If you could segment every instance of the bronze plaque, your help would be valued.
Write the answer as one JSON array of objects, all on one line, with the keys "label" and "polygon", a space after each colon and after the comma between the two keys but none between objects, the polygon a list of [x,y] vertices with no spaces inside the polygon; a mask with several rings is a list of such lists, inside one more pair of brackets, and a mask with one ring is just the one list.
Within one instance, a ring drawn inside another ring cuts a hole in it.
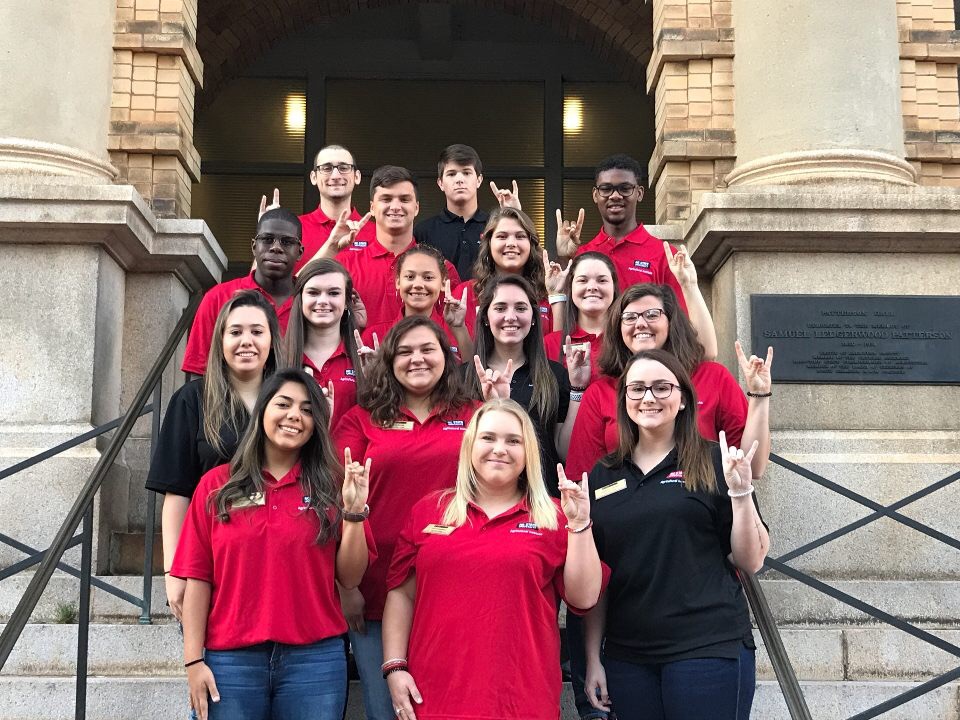
[{"label": "bronze plaque", "polygon": [[960,384],[960,296],[784,295],[752,294],[751,299],[752,351],[761,356],[771,344],[774,348],[773,378],[775,382],[883,384],[911,383],[920,384]]}]

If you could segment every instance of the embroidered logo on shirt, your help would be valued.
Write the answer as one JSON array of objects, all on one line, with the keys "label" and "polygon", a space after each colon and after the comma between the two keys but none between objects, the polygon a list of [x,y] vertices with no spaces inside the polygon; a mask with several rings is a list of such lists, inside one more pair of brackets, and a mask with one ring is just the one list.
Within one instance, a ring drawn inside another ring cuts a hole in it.
[{"label": "embroidered logo on shirt", "polygon": [[345,369],[344,373],[345,373],[346,376],[353,377],[355,376],[355,370],[353,369]]},{"label": "embroidered logo on shirt", "polygon": [[302,512],[307,510],[310,508],[311,496],[302,496],[302,505],[298,506],[298,510]]},{"label": "embroidered logo on shirt", "polygon": [[684,475],[682,470],[678,470],[668,474],[667,479],[683,479]]},{"label": "embroidered logo on shirt", "polygon": [[530,534],[537,536],[542,536],[543,534],[536,523],[530,522],[519,522],[516,528],[510,530],[510,533]]},{"label": "embroidered logo on shirt", "polygon": [[351,247],[353,249],[362,249],[368,247],[368,241],[355,240]]},{"label": "embroidered logo on shirt", "polygon": [[465,430],[465,421],[461,420],[448,420],[445,425],[444,430],[458,430],[462,431]]},{"label": "embroidered logo on shirt", "polygon": [[637,260],[634,262],[634,266],[638,268],[648,268],[650,267],[650,263],[646,261]]}]

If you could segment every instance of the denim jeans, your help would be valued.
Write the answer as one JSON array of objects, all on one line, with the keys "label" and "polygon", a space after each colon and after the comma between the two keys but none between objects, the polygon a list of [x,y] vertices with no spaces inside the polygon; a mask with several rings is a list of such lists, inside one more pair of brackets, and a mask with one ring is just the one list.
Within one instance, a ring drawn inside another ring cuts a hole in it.
[{"label": "denim jeans", "polygon": [[570,676],[576,709],[581,720],[602,720],[608,717],[606,713],[595,708],[589,703],[584,688],[586,667],[585,648],[583,633],[583,618],[568,611],[566,617],[567,644],[570,663]]},{"label": "denim jeans", "polygon": [[341,720],[346,696],[346,665],[341,637],[333,637],[308,645],[287,645],[269,642],[241,649],[205,652],[205,661],[214,676],[221,699],[218,703],[209,702],[209,720]]},{"label": "denim jeans", "polygon": [[382,639],[382,622],[365,620],[365,634],[349,631],[349,637],[352,651],[361,683],[367,720],[396,720],[388,687],[382,675],[381,666],[384,661]]},{"label": "denim jeans", "polygon": [[[614,709],[622,720],[738,720],[748,718],[752,699],[752,669],[744,668],[741,674],[741,665],[753,658],[753,651],[744,648],[739,659],[715,658],[692,659],[660,664],[635,664],[604,657],[608,689]],[[750,698],[741,698],[741,685],[747,685],[751,688]],[[747,684],[747,674],[751,679]]]}]

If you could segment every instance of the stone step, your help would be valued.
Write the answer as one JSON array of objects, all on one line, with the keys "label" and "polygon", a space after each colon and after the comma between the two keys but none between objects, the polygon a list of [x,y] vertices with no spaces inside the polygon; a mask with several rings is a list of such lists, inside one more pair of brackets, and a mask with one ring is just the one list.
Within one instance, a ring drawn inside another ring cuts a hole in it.
[{"label": "stone step", "polygon": [[[186,716],[186,690],[184,681],[179,678],[133,677],[91,677],[88,682],[87,719],[92,720],[164,720]],[[57,677],[3,676],[0,680],[0,720],[71,720],[74,716],[75,683],[72,678]],[[875,682],[803,682],[802,686],[812,715],[817,720],[837,720],[851,716],[913,687],[915,683]],[[884,715],[884,720],[960,720],[960,685],[951,683]],[[758,685],[751,720],[790,720],[779,686],[773,681],[761,681]],[[352,681],[345,720],[365,720],[359,685]],[[565,683],[561,720],[576,720],[569,685]]]}]

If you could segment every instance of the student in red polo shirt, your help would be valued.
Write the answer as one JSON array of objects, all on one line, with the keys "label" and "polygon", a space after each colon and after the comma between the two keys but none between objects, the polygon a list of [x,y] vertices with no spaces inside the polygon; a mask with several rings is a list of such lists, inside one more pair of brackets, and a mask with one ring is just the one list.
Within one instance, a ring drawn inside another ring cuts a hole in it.
[{"label": "student in red polo shirt", "polygon": [[583,210],[576,222],[562,220],[558,210],[557,252],[566,257],[589,251],[603,252],[612,259],[617,269],[619,288],[624,289],[636,283],[654,283],[670,285],[680,300],[681,307],[685,309],[681,288],[668,267],[661,240],[654,237],[636,220],[636,208],[644,193],[642,183],[645,173],[637,161],[623,153],[605,158],[596,168],[593,197],[603,222],[602,230],[591,241],[581,244],[580,233],[583,221]]},{"label": "student in red polo shirt", "polygon": [[460,454],[455,489],[428,496],[413,507],[396,547],[388,581],[390,589],[384,620],[384,673],[388,681],[396,715],[402,720],[477,720],[495,718],[510,720],[557,720],[560,712],[561,674],[558,662],[560,642],[556,619],[561,596],[575,613],[587,610],[597,603],[605,577],[591,533],[586,481],[576,484],[559,475],[560,502],[551,499],[544,484],[535,430],[523,409],[510,399],[496,399],[483,404],[469,424]]},{"label": "student in red polo shirt", "polygon": [[528,280],[533,286],[537,294],[541,328],[543,335],[552,332],[554,320],[548,296],[543,250],[534,223],[524,212],[513,207],[505,206],[492,212],[482,235],[479,252],[474,269],[474,279],[469,280],[453,291],[458,298],[466,289],[467,313],[467,326],[473,331],[477,308],[477,298],[483,293],[485,288],[497,274],[517,274]]},{"label": "student in red polo shirt", "polygon": [[263,213],[257,224],[256,235],[251,243],[257,267],[251,273],[240,278],[215,285],[203,297],[192,324],[181,369],[185,372],[200,375],[204,374],[215,321],[222,306],[237,290],[254,289],[261,293],[273,306],[277,315],[281,332],[285,331],[290,311],[293,288],[293,268],[303,251],[301,240],[301,224],[296,215],[285,208],[273,208]]},{"label": "student in red polo shirt", "polygon": [[183,612],[184,655],[192,707],[202,720],[262,720],[303,717],[340,720],[346,694],[346,667],[340,635],[347,629],[335,593],[335,583],[355,588],[376,551],[366,520],[370,462],[360,465],[345,451],[343,469],[339,466],[326,428],[328,417],[327,404],[315,382],[301,370],[283,369],[264,383],[252,414],[252,420],[230,465],[222,465],[203,476],[189,510],[171,573],[187,580]]},{"label": "student in red polo shirt", "polygon": [[[395,289],[393,264],[398,255],[414,245],[413,228],[419,209],[417,180],[406,168],[387,165],[374,170],[370,186],[372,215],[375,221],[376,237],[370,241],[359,238],[356,224],[340,221],[315,257],[335,257],[351,274],[355,286],[367,309],[367,326],[391,321],[400,311],[402,305]],[[455,287],[460,281],[454,267],[446,262],[447,271]]]},{"label": "student in red polo shirt", "polygon": [[388,331],[404,317],[419,316],[428,317],[444,329],[454,354],[458,361],[473,355],[473,341],[465,325],[466,305],[462,292],[459,299],[452,295],[444,259],[440,252],[430,245],[416,245],[399,254],[394,265],[396,291],[400,297],[403,305],[400,313],[389,321],[374,325],[368,325],[363,335],[364,342],[374,346],[373,336],[384,338]]},{"label": "student in red polo shirt", "polygon": [[367,719],[372,720],[391,720],[395,715],[380,668],[382,660],[381,622],[386,594],[386,575],[396,539],[412,505],[426,494],[452,485],[463,434],[477,404],[465,395],[445,333],[429,318],[415,316],[403,318],[386,335],[368,375],[369,381],[358,406],[347,412],[334,431],[334,439],[339,447],[350,447],[355,457],[374,459],[370,487],[371,519],[380,558],[370,566],[358,590],[342,591],[341,600],[350,629],[350,641],[362,683]]},{"label": "student in red polo shirt", "polygon": [[312,376],[333,401],[330,423],[331,432],[346,412],[356,404],[359,383],[363,382],[355,335],[356,327],[350,301],[355,293],[350,275],[343,266],[334,260],[322,258],[308,264],[298,275],[289,326],[284,339],[285,361],[288,366],[301,367]]},{"label": "student in red polo shirt", "polygon": [[187,383],[173,394],[163,420],[157,448],[153,454],[146,484],[146,489],[163,494],[162,515],[162,534],[167,602],[174,616],[180,620],[186,582],[169,574],[189,503],[203,475],[217,466],[227,463],[236,451],[262,384],[281,364],[280,338],[276,315],[272,307],[259,292],[248,290],[237,292],[222,308],[216,321],[205,375]]}]

